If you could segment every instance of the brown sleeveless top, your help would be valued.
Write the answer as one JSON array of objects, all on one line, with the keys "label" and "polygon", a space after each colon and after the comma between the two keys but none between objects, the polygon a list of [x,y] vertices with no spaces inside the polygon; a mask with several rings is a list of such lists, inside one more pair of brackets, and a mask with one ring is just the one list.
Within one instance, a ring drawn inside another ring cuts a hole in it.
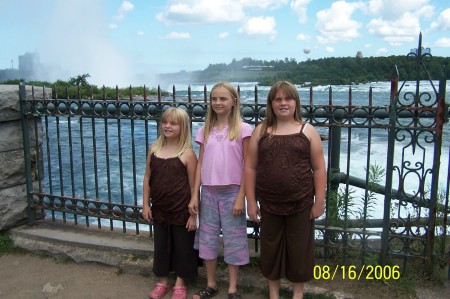
[{"label": "brown sleeveless top", "polygon": [[287,135],[274,135],[270,138],[267,132],[260,138],[258,146],[258,162],[256,178],[256,195],[260,204],[260,208],[270,213],[281,215],[290,215],[301,211],[308,207],[312,206],[314,201],[314,190],[313,175],[310,162],[310,143],[308,138],[303,133],[304,123],[299,133]]},{"label": "brown sleeveless top", "polygon": [[186,166],[183,163],[178,157],[164,159],[152,154],[151,157],[150,187],[151,209],[154,222],[177,225],[186,225],[189,215],[188,205],[191,198],[191,193]]}]

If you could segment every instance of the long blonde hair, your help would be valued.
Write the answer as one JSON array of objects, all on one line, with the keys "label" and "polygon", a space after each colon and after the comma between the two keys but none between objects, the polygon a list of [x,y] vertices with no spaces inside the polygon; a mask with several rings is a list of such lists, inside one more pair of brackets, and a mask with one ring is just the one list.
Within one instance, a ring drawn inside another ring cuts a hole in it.
[{"label": "long blonde hair", "polygon": [[240,138],[241,130],[241,124],[242,122],[240,110],[240,102],[239,95],[237,91],[231,83],[225,82],[221,82],[214,85],[210,93],[210,102],[208,106],[207,113],[204,130],[204,142],[206,143],[210,134],[216,123],[217,119],[217,115],[214,111],[212,107],[212,92],[217,88],[223,88],[227,90],[235,104],[232,109],[228,117],[228,127],[229,125],[228,136],[229,140],[234,140]]},{"label": "long blonde hair", "polygon": [[276,130],[277,126],[277,119],[272,107],[271,103],[275,100],[276,95],[279,91],[283,91],[287,98],[291,98],[295,100],[296,104],[294,116],[294,121],[302,122],[301,113],[300,97],[298,92],[295,86],[291,83],[287,81],[277,81],[271,88],[269,92],[267,97],[266,114],[264,121],[262,123],[261,132],[260,130],[261,136],[266,132],[269,127],[273,128],[272,129],[269,135],[271,137]]},{"label": "long blonde hair", "polygon": [[159,136],[156,141],[152,144],[151,149],[152,152],[157,154],[167,143],[167,139],[162,132],[162,124],[166,122],[172,122],[176,123],[180,126],[179,145],[176,152],[172,157],[178,157],[182,155],[187,149],[192,148],[191,132],[190,127],[189,117],[186,111],[180,108],[171,107],[164,112],[161,118],[160,123],[160,132]]}]

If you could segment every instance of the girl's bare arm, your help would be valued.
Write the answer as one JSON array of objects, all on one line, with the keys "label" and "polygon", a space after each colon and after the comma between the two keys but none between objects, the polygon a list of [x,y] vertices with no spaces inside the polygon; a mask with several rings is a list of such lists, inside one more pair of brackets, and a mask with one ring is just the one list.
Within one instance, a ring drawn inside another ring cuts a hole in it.
[{"label": "girl's bare arm", "polygon": [[260,212],[256,200],[255,190],[256,186],[256,171],[258,160],[258,144],[261,128],[259,124],[253,132],[249,142],[245,164],[244,170],[245,186],[245,194],[247,201],[247,213],[251,220],[255,222],[259,222]]},{"label": "girl's bare arm", "polygon": [[150,184],[149,186],[150,180],[150,169],[151,171],[150,161],[152,153],[150,149],[147,154],[146,167],[145,172],[143,180],[143,205],[142,214],[143,218],[147,221],[151,221],[152,219],[152,215],[150,207]]},{"label": "girl's bare arm", "polygon": [[[243,173],[242,177],[239,191],[233,207],[233,215],[236,216],[243,214],[245,209],[245,177]],[[247,157],[248,146],[250,137],[247,137],[243,139],[243,153],[244,167],[245,165],[245,161]]]},{"label": "girl's bare arm", "polygon": [[[185,162],[185,164],[187,168],[188,179],[191,191],[191,195],[194,191],[195,179],[196,170],[197,166],[197,158],[194,151],[190,149],[183,154]],[[186,228],[188,231],[192,231],[196,229],[196,215],[191,215],[186,224]]]},{"label": "girl's bare arm", "polygon": [[320,217],[324,211],[324,205],[326,189],[327,175],[324,158],[322,142],[320,136],[314,127],[310,126],[308,129],[308,135],[310,139],[310,155],[311,165],[313,172],[314,185],[315,195],[315,201],[311,211],[310,217],[311,219]]},{"label": "girl's bare arm", "polygon": [[204,152],[204,148],[203,144],[200,144],[199,156],[198,161],[196,167],[194,180],[193,189],[191,193],[191,200],[188,207],[189,207],[189,211],[192,216],[200,214],[199,213],[199,191],[201,183],[201,169]]}]

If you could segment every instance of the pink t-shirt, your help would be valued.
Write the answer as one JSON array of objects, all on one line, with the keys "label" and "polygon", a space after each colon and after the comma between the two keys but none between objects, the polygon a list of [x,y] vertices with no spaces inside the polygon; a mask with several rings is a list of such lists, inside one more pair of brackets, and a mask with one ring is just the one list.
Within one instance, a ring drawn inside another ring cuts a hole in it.
[{"label": "pink t-shirt", "polygon": [[240,185],[242,180],[244,163],[243,156],[243,139],[250,136],[253,130],[249,124],[242,122],[240,138],[237,140],[230,141],[228,137],[228,125],[220,132],[215,128],[211,132],[205,145],[204,142],[204,127],[201,127],[197,132],[195,140],[196,143],[204,145],[204,152],[201,170],[201,179],[202,185],[217,186],[232,185]]}]

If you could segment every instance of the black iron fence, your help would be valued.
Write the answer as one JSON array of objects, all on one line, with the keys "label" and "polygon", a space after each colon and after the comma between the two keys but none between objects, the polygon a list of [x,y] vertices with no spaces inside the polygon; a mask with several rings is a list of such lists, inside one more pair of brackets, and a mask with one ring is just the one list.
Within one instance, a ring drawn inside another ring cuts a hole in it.
[{"label": "black iron fence", "polygon": [[[353,87],[348,87],[348,103],[337,105],[333,102],[333,91],[330,86],[325,104],[316,104],[312,87],[309,91],[309,103],[302,98],[302,115],[304,120],[316,126],[322,136],[328,169],[326,212],[316,223],[316,242],[319,254],[326,258],[336,256],[354,261],[356,257],[364,262],[378,256],[386,263],[388,258],[401,257],[405,263],[411,257],[429,260],[436,254],[444,254],[447,244],[449,185],[450,169],[448,148],[450,143],[448,120],[449,108],[445,101],[446,70],[437,87],[434,81],[417,81],[405,91],[405,82],[401,83],[396,69],[392,77],[388,105],[373,105],[373,88],[368,91],[367,105],[353,105]],[[117,93],[115,98],[94,99],[88,95],[80,95],[74,99],[53,94],[44,95],[44,100],[35,99],[33,90],[32,100],[26,100],[25,85],[20,85],[20,95],[24,127],[28,127],[28,122],[34,122],[34,136],[28,136],[28,131],[24,129],[24,138],[30,213],[30,222],[34,222],[36,212],[43,212],[47,219],[79,224],[137,232],[152,231],[151,226],[141,217],[142,183],[147,150],[158,134],[158,123],[163,110],[173,106],[184,108],[190,116],[193,133],[203,123],[208,102],[206,85],[203,91],[193,94],[190,88],[183,94],[177,96],[175,86],[169,96],[164,97],[158,88],[158,95],[137,97],[130,93],[125,99]],[[252,100],[241,104],[243,120],[251,124],[259,123],[264,117],[266,102],[259,99],[260,92],[255,85]],[[419,51],[410,55],[413,67],[426,70],[426,60],[430,55],[421,53],[421,41]],[[248,220],[248,237],[255,239],[256,249],[260,227]],[[422,91],[423,84],[429,85],[427,91]]]}]

